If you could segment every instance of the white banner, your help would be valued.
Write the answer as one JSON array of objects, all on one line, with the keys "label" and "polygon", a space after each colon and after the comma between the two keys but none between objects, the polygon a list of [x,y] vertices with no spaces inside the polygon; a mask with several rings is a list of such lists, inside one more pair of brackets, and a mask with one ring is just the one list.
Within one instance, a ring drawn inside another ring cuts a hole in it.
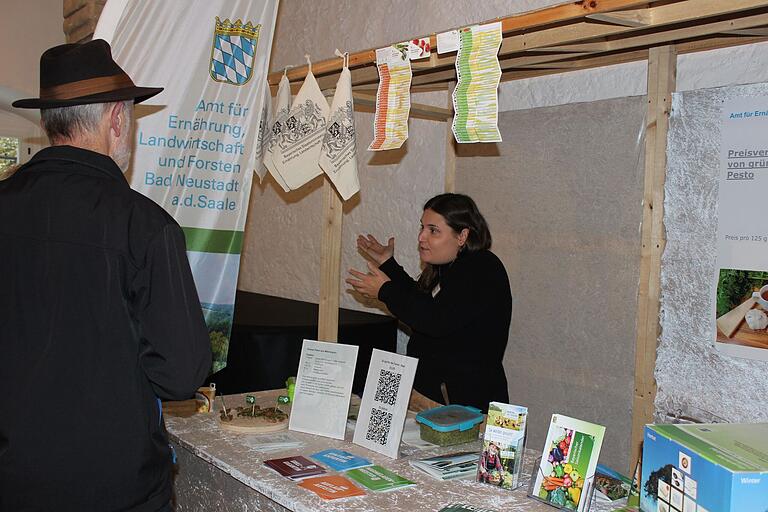
[{"label": "white banner", "polygon": [[219,0],[165,0],[161,3],[136,0],[109,0],[94,36],[110,41],[115,59],[139,85],[165,87],[163,93],[137,106],[136,149],[132,169],[131,186],[162,205],[184,228],[190,262],[211,336],[214,353],[214,372],[224,367],[232,319],[242,240],[253,172],[257,162],[257,143],[260,117],[264,109],[266,78],[278,4],[278,0],[247,1]]},{"label": "white banner", "polygon": [[716,346],[721,352],[740,357],[768,360],[768,270],[768,225],[764,220],[765,193],[768,187],[768,97],[734,98],[723,105],[722,122],[721,166],[719,176],[719,185],[715,314],[716,322]]}]

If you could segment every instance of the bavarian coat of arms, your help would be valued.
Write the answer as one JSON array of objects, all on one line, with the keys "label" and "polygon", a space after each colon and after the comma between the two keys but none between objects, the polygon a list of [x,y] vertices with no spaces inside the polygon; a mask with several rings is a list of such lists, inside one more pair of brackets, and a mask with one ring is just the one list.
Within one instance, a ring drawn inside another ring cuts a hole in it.
[{"label": "bavarian coat of arms", "polygon": [[210,75],[214,81],[227,83],[240,86],[248,82],[252,76],[254,58],[258,42],[261,25],[253,25],[250,21],[244,24],[239,20],[232,22],[228,19],[222,21],[216,16],[215,28],[211,54]]}]

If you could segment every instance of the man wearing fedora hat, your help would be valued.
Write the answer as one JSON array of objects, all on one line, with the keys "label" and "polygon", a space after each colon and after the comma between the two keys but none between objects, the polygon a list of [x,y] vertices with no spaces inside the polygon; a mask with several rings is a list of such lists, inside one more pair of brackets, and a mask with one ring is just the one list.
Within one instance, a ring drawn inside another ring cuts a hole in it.
[{"label": "man wearing fedora hat", "polygon": [[163,423],[159,399],[189,399],[208,374],[211,362],[210,342],[187,258],[183,233],[176,221],[154,202],[131,189],[123,174],[131,159],[133,105],[160,93],[163,89],[138,87],[112,59],[110,46],[103,40],[80,44],[66,44],[46,50],[40,61],[40,97],[15,101],[15,108],[41,108],[41,123],[53,145],[40,151],[11,177],[0,182],[0,241],[3,275],[0,281],[0,380],[4,388],[0,402],[0,511],[170,511],[172,455]]}]

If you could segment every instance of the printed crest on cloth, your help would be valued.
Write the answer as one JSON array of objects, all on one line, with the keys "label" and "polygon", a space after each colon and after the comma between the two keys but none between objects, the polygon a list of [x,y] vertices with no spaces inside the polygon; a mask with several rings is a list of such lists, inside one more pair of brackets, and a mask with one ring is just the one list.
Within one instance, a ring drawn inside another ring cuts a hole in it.
[{"label": "printed crest on cloth", "polygon": [[336,160],[338,157],[347,147],[355,142],[354,111],[352,101],[347,101],[344,105],[340,106],[336,111],[332,113],[327,125],[326,132],[323,142],[323,151],[332,160]]},{"label": "printed crest on cloth", "polygon": [[244,24],[239,19],[232,23],[228,18],[223,21],[217,16],[216,20],[211,54],[210,75],[214,81],[240,86],[248,82],[252,75],[254,58],[261,28],[260,23],[254,26],[250,21]]},{"label": "printed crest on cloth", "polygon": [[318,105],[308,98],[298,110],[296,105],[292,105],[291,114],[285,121],[279,143],[281,149],[284,150],[289,146],[297,143],[310,136],[325,125],[325,119]]}]

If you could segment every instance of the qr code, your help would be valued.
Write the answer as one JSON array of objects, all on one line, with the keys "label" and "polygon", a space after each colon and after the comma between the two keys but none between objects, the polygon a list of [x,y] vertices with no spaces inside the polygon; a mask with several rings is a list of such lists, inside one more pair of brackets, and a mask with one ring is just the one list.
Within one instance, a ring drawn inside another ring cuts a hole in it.
[{"label": "qr code", "polygon": [[374,400],[375,401],[390,405],[394,405],[396,400],[402,375],[402,374],[381,369]]},{"label": "qr code", "polygon": [[366,435],[366,439],[382,445],[386,445],[388,440],[392,419],[392,413],[374,408],[372,408],[370,418]]}]

